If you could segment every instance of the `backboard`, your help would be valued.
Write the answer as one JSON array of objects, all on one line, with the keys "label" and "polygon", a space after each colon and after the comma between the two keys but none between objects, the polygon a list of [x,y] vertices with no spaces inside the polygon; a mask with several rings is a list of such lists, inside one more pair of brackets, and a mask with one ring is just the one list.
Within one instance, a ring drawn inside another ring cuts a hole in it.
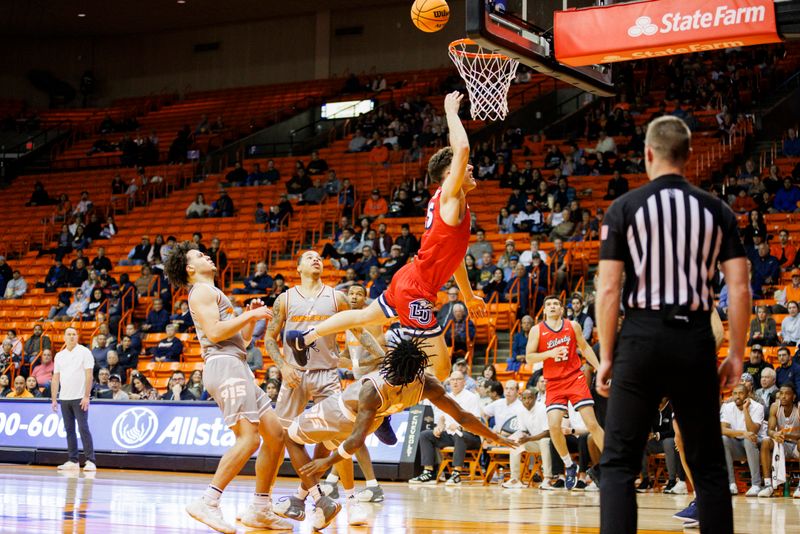
[{"label": "backboard", "polygon": [[466,32],[468,37],[484,48],[499,52],[533,68],[537,72],[551,76],[576,86],[585,91],[601,96],[613,96],[615,92],[611,79],[611,67],[600,65],[584,67],[572,67],[561,64],[555,59],[552,32],[552,14],[555,9],[596,6],[596,0],[570,0],[567,6],[567,0],[467,0]]}]

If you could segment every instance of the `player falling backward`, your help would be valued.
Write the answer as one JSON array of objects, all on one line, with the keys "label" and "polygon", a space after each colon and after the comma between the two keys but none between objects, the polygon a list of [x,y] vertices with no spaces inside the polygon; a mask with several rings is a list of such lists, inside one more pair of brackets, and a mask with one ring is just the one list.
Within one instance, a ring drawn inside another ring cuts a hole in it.
[{"label": "player falling backward", "polygon": [[[428,365],[428,357],[419,338],[406,338],[391,342],[379,370],[371,372],[353,383],[337,396],[328,398],[297,417],[286,432],[286,442],[292,464],[315,500],[313,523],[315,528],[322,529],[332,522],[341,509],[341,505],[330,497],[322,494],[318,483],[320,475],[333,466],[342,463],[363,447],[366,437],[380,425],[383,418],[415,405],[425,398],[450,416],[466,430],[502,445],[514,447],[516,443],[499,436],[483,425],[476,417],[460,408],[453,398],[446,394],[441,382],[424,371]],[[312,460],[305,449],[305,444],[321,444],[328,450],[336,450],[332,454]]]},{"label": "player falling backward", "polygon": [[352,310],[341,312],[308,330],[293,330],[286,333],[286,341],[297,358],[304,358],[303,354],[320,338],[355,327],[381,325],[399,320],[404,331],[415,337],[426,338],[425,350],[432,362],[434,374],[443,381],[450,373],[450,357],[441,328],[432,309],[439,290],[453,275],[471,312],[476,316],[485,315],[485,304],[471,289],[464,262],[470,235],[470,212],[465,196],[477,186],[469,160],[469,144],[466,132],[458,116],[462,95],[455,91],[446,96],[444,104],[450,136],[450,146],[440,150],[431,157],[428,164],[428,172],[432,179],[442,183],[429,202],[421,246],[414,260],[400,269],[394,276],[389,287],[382,295],[363,310]]},{"label": "player falling backward", "polygon": [[203,384],[223,412],[224,422],[233,432],[236,438],[234,445],[222,456],[215,473],[203,496],[187,506],[186,510],[193,518],[220,532],[235,534],[236,527],[226,522],[218,505],[223,492],[257,450],[256,469],[256,488],[253,502],[240,518],[245,526],[264,529],[291,529],[290,523],[277,517],[271,510],[270,492],[283,459],[282,427],[269,405],[269,397],[255,384],[255,379],[246,362],[246,347],[250,342],[255,324],[258,320],[271,318],[271,311],[258,299],[251,301],[244,313],[235,317],[230,300],[214,283],[216,267],[212,260],[187,241],[176,246],[165,264],[165,270],[170,283],[176,287],[190,287],[188,301],[204,361]]},{"label": "player falling backward", "polygon": [[[318,339],[313,350],[296,354],[289,350],[285,338],[283,352],[277,344],[282,331],[310,329],[340,310],[350,308],[345,295],[322,283],[323,261],[317,252],[309,250],[302,253],[298,259],[297,271],[300,276],[300,284],[279,295],[273,306],[273,317],[267,327],[265,343],[268,354],[281,370],[283,381],[276,403],[275,412],[283,428],[287,428],[312,399],[315,404],[342,392],[338,371],[339,363],[339,352],[335,334],[331,333]],[[305,501],[310,489],[301,483],[294,495],[280,499],[274,506],[275,513],[286,518],[301,521],[305,518]],[[353,489],[353,465],[351,461],[340,465],[337,470],[347,494],[349,524],[362,524],[365,520],[365,513],[356,500]],[[354,327],[362,344],[380,352],[377,341],[368,333]],[[396,441],[394,434],[389,432],[389,437]]]},{"label": "player falling backward", "polygon": [[545,402],[552,443],[564,463],[566,474],[565,487],[571,490],[577,482],[577,467],[572,460],[561,427],[562,420],[567,411],[569,402],[578,411],[599,450],[603,450],[604,433],[597,421],[593,408],[594,402],[582,371],[578,350],[595,369],[599,369],[599,362],[591,346],[586,342],[579,323],[563,318],[563,305],[557,296],[547,296],[544,302],[544,320],[530,330],[526,352],[526,361],[530,363],[543,362],[543,375],[547,382],[546,398]]}]

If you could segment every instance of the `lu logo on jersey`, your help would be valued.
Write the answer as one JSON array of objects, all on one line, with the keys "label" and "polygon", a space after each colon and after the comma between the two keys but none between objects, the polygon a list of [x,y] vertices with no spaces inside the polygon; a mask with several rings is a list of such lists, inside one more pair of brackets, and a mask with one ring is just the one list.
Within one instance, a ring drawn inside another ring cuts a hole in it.
[{"label": "lu logo on jersey", "polygon": [[409,318],[419,323],[420,325],[425,326],[431,323],[433,318],[432,309],[432,304],[426,299],[418,299],[409,303]]}]

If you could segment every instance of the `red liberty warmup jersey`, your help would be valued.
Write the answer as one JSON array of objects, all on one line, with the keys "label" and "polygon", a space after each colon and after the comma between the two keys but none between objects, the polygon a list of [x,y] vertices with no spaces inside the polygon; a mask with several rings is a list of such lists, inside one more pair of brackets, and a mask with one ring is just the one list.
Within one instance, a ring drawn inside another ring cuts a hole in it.
[{"label": "red liberty warmup jersey", "polygon": [[577,341],[576,334],[569,320],[563,319],[560,330],[553,330],[543,320],[540,324],[539,331],[539,343],[537,352],[545,352],[557,347],[565,346],[569,348],[566,356],[562,358],[549,358],[543,361],[543,375],[546,380],[560,380],[572,377],[577,373],[581,372],[581,360],[577,352]]},{"label": "red liberty warmup jersey", "polygon": [[450,278],[458,267],[463,261],[469,245],[470,227],[471,220],[469,207],[467,204],[462,222],[457,226],[450,226],[442,218],[440,212],[440,199],[442,191],[439,187],[428,204],[425,225],[425,230],[421,242],[421,246],[413,263],[420,277],[420,281],[434,291],[438,291]]}]

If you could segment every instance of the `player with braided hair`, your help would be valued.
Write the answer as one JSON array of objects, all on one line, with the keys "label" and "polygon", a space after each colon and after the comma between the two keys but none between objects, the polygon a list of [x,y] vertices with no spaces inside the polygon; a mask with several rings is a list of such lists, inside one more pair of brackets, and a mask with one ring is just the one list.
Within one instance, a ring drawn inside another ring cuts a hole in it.
[{"label": "player with braided hair", "polygon": [[[506,446],[517,446],[513,442],[499,436],[485,426],[473,415],[461,409],[436,378],[425,372],[429,358],[425,351],[425,341],[419,338],[403,338],[389,343],[385,358],[379,370],[371,372],[349,386],[339,395],[327,398],[296,418],[285,433],[285,440],[292,464],[300,476],[303,484],[315,500],[316,507],[312,517],[315,528],[320,529],[328,525],[341,509],[341,505],[330,498],[322,495],[318,485],[319,477],[333,465],[346,459],[362,447],[367,436],[379,426],[383,418],[415,405],[426,399],[452,417],[466,430]],[[304,445],[322,443],[328,450],[336,451],[326,457],[311,460]],[[349,515],[357,510],[358,503],[354,500],[348,503]],[[341,481],[345,490],[353,487],[353,479]]]}]

